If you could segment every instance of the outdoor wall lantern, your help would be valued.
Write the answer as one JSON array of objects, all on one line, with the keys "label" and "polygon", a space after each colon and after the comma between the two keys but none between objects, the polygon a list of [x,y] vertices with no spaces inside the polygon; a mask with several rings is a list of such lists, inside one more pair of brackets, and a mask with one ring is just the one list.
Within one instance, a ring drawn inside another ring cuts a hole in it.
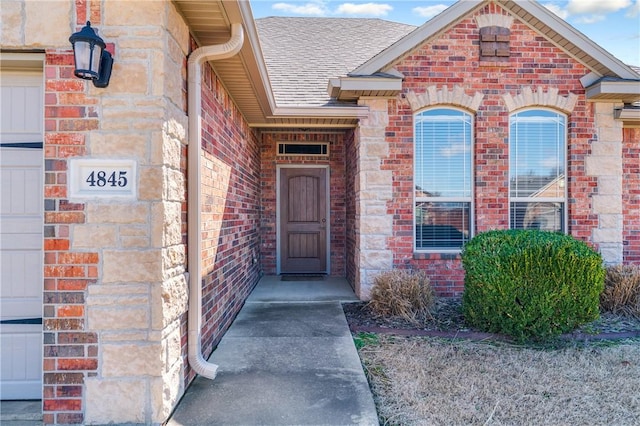
[{"label": "outdoor wall lantern", "polygon": [[75,62],[74,76],[92,81],[95,87],[104,88],[108,86],[113,64],[113,59],[111,54],[105,50],[106,45],[102,38],[98,36],[88,20],[86,26],[79,31],[71,35],[69,39],[73,47]]}]

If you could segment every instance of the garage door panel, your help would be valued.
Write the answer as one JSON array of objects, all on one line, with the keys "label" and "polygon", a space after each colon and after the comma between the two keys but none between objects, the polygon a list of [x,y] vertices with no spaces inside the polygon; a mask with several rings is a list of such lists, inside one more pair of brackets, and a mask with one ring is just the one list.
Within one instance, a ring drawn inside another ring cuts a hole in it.
[{"label": "garage door panel", "polygon": [[3,71],[0,78],[2,111],[0,127],[0,280],[0,399],[40,399],[42,395],[42,322],[43,261],[43,158],[42,143],[43,106],[42,73],[32,73],[27,75]]}]

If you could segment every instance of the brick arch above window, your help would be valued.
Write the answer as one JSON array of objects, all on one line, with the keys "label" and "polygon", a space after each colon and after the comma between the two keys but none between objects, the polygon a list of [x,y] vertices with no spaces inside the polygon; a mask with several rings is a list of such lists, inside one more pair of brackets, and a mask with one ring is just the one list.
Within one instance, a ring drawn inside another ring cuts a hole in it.
[{"label": "brick arch above window", "polygon": [[502,95],[507,108],[510,113],[523,108],[539,106],[554,108],[563,112],[569,115],[574,109],[578,99],[578,95],[569,92],[568,96],[558,96],[558,89],[554,87],[550,88],[546,91],[540,86],[534,91],[533,87],[527,86],[522,89],[520,93],[514,96],[509,93]]},{"label": "brick arch above window", "polygon": [[406,94],[406,98],[411,106],[413,113],[430,106],[447,104],[461,107],[475,113],[479,108],[484,96],[481,92],[476,92],[474,96],[467,95],[462,87],[457,85],[450,91],[446,85],[439,89],[435,85],[427,87],[425,92],[417,95],[414,91],[410,91]]}]

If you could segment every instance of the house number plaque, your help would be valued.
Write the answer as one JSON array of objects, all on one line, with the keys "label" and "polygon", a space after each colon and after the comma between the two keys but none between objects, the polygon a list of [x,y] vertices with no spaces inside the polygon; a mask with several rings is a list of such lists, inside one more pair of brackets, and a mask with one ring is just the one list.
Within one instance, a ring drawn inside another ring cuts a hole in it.
[{"label": "house number plaque", "polygon": [[71,159],[69,167],[70,198],[134,198],[136,195],[136,187],[137,177],[136,162],[132,160],[98,159]]}]

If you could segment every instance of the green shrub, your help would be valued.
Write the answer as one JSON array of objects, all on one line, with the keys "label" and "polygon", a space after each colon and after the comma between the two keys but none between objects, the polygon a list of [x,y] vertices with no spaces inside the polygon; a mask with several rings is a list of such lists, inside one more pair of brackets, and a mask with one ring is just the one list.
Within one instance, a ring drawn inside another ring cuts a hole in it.
[{"label": "green shrub", "polygon": [[604,286],[605,271],[601,256],[586,244],[567,235],[537,230],[503,230],[480,233],[463,247],[462,261],[465,272],[465,286],[462,309],[467,323],[482,330],[510,335],[520,342],[528,340],[544,340],[572,330],[599,317],[599,298]]},{"label": "green shrub", "polygon": [[435,300],[435,293],[425,272],[395,269],[379,274],[374,278],[369,305],[373,312],[384,317],[399,317],[414,323],[419,323],[430,317],[430,312]]},{"label": "green shrub", "polygon": [[606,268],[605,285],[604,290],[600,298],[600,305],[603,311],[634,317],[640,319],[640,267],[633,265],[618,265]]}]

